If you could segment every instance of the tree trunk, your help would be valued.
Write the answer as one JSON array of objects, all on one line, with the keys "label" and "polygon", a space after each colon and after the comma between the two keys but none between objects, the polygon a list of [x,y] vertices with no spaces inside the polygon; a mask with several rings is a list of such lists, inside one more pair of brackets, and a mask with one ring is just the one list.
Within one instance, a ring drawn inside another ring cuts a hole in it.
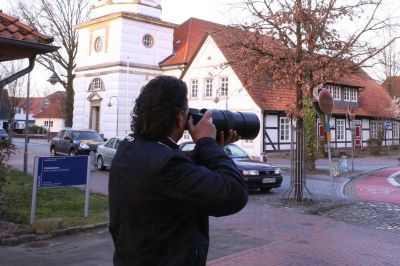
[{"label": "tree trunk", "polygon": [[[295,161],[294,165],[295,169],[295,188],[294,197],[296,202],[298,203],[302,202],[303,196],[303,173],[304,153],[303,148],[304,150],[304,123],[302,115],[299,115],[296,118],[296,140]],[[304,106],[303,105],[303,94],[301,84],[296,84],[296,111],[300,114],[303,110]]]},{"label": "tree trunk", "polygon": [[71,81],[69,81],[67,82],[66,93],[66,107],[65,105],[66,111],[66,117],[65,126],[68,127],[72,127],[73,125],[73,118],[74,100],[74,93],[73,84],[73,80],[71,77]]}]

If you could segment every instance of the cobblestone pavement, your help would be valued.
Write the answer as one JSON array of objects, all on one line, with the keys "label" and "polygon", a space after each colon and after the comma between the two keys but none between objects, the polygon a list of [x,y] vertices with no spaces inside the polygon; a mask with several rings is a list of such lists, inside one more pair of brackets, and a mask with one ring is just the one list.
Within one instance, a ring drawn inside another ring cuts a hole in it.
[{"label": "cobblestone pavement", "polygon": [[[303,213],[311,214],[335,219],[346,223],[400,233],[400,205],[369,201],[361,201],[357,199],[355,195],[351,194],[346,197],[339,198],[337,194],[333,200],[328,194],[313,194],[313,198],[306,200],[301,204],[297,204],[292,200],[288,200],[286,193],[287,188],[282,188],[275,191],[271,191],[267,196],[260,193],[252,193],[250,199],[252,201],[286,209],[288,209]],[[339,183],[335,183],[335,191],[340,187]],[[323,187],[320,185],[321,192],[326,192]],[[350,193],[351,189],[347,189],[346,193]]]}]

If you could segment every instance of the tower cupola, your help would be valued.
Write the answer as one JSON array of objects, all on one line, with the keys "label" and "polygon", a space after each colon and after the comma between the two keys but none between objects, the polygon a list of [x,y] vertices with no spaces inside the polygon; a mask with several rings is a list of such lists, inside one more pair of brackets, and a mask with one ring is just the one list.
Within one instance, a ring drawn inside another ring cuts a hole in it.
[{"label": "tower cupola", "polygon": [[132,13],[140,15],[152,17],[157,19],[161,19],[161,0],[99,0],[94,3],[92,8],[91,19],[102,17],[111,14],[121,12]]}]

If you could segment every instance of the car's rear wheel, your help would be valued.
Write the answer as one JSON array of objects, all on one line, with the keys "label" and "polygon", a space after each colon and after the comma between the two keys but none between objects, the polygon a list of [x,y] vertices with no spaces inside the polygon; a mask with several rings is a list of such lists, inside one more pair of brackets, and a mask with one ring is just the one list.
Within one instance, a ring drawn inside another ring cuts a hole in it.
[{"label": "car's rear wheel", "polygon": [[54,146],[50,148],[50,155],[52,156],[56,156],[56,151]]},{"label": "car's rear wheel", "polygon": [[73,149],[72,148],[69,152],[69,156],[75,156],[76,155],[76,151]]},{"label": "car's rear wheel", "polygon": [[263,192],[268,192],[273,188],[268,187],[270,188],[260,188],[260,191]]},{"label": "car's rear wheel", "polygon": [[101,171],[101,170],[105,170],[104,161],[101,155],[99,156],[98,156],[96,165],[98,170]]}]

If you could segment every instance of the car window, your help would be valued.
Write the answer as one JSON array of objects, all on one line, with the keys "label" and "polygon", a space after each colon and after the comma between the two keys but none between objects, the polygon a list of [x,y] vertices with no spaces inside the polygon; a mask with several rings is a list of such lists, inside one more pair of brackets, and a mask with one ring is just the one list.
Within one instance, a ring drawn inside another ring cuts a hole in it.
[{"label": "car window", "polygon": [[59,138],[60,139],[64,137],[65,131],[66,130],[62,130],[58,133],[57,138]]},{"label": "car window", "polygon": [[195,146],[195,143],[189,143],[182,145],[181,150],[182,151],[190,151],[194,150]]},{"label": "car window", "polygon": [[102,139],[99,133],[90,131],[73,131],[72,134],[72,138],[75,140],[89,140],[102,141]]},{"label": "car window", "polygon": [[71,131],[67,130],[66,132],[65,130],[65,133],[63,137],[63,138],[67,137],[71,138]]},{"label": "car window", "polygon": [[116,140],[115,138],[112,138],[108,141],[107,142],[104,146],[109,148],[113,148],[114,145]]},{"label": "car window", "polygon": [[250,157],[247,153],[247,152],[242,149],[238,146],[229,144],[224,147],[224,149],[228,156],[232,158],[250,158]]},{"label": "car window", "polygon": [[119,146],[122,141],[121,139],[117,139],[117,141],[116,141],[114,149],[118,149]]}]

